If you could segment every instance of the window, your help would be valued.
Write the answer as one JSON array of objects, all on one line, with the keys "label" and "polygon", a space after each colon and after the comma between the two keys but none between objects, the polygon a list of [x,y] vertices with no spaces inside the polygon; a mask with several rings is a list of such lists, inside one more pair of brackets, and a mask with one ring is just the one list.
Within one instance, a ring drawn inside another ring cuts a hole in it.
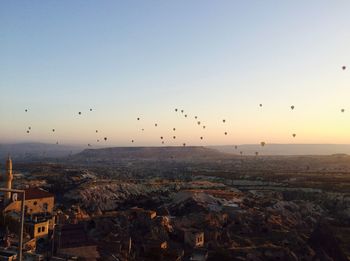
[{"label": "window", "polygon": [[42,232],[45,232],[46,228],[44,227],[41,228]]},{"label": "window", "polygon": [[44,203],[43,206],[44,210],[48,210],[48,203]]},{"label": "window", "polygon": [[41,227],[38,227],[38,233],[41,233]]},{"label": "window", "polygon": [[37,201],[34,201],[33,205],[36,206],[37,205]]}]

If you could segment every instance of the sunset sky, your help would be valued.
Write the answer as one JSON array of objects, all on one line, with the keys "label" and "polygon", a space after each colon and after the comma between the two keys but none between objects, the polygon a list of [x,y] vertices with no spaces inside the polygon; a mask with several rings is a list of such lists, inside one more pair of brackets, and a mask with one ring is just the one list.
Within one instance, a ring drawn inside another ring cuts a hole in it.
[{"label": "sunset sky", "polygon": [[[61,1],[1,1],[0,7],[0,143],[29,141],[68,144],[90,144],[109,145],[133,146],[148,145],[161,145],[160,135],[164,137],[166,145],[204,145],[265,143],[350,143],[350,1],[311,0],[307,1],[206,1],[202,0],[184,1]],[[195,115],[202,124],[197,125]],[[349,66],[346,70],[342,70],[343,65]],[[184,113],[174,111],[184,109]],[[107,142],[101,141],[108,136]],[[30,126],[30,133],[25,133]]]}]

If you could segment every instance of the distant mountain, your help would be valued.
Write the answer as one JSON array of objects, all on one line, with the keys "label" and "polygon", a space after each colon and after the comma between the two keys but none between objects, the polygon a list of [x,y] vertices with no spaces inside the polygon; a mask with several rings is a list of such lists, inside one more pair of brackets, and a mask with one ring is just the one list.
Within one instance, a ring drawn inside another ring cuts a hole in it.
[{"label": "distant mountain", "polygon": [[72,156],[71,160],[75,161],[84,160],[88,159],[92,161],[107,161],[130,160],[169,160],[173,159],[180,160],[185,160],[204,159],[209,158],[213,159],[218,158],[228,157],[230,155],[223,153],[211,148],[201,147],[190,146],[186,147],[117,147],[98,149],[86,149],[80,153]]},{"label": "distant mountain", "polygon": [[56,158],[67,157],[68,155],[77,153],[82,151],[84,148],[77,146],[72,146],[51,144],[41,143],[18,143],[16,144],[0,144],[0,160],[3,161],[10,154],[12,158],[16,160],[27,161],[43,159]]},{"label": "distant mountain", "polygon": [[259,152],[259,155],[321,155],[344,154],[350,154],[350,144],[267,144],[263,147],[257,144],[246,144],[242,145],[238,145],[236,150],[234,145],[230,146],[211,146],[209,147],[225,153],[237,154],[239,155],[241,150],[243,153],[243,155],[253,155],[256,151]]}]

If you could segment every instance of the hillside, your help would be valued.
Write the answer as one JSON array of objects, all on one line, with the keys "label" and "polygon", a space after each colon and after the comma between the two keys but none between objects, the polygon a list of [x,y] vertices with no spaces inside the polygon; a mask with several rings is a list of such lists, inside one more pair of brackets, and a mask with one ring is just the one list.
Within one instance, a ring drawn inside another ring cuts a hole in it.
[{"label": "hillside", "polygon": [[29,161],[41,159],[57,158],[66,157],[71,154],[77,153],[83,150],[78,146],[58,145],[54,144],[40,143],[18,143],[14,144],[0,144],[0,160],[4,160],[9,154],[13,159],[23,161]]},{"label": "hillside", "polygon": [[255,152],[258,151],[260,155],[321,155],[344,154],[350,154],[350,144],[271,144],[267,143],[263,148],[260,144],[246,144],[238,145],[236,149],[234,145],[214,146],[209,147],[225,153],[238,154],[242,151],[244,155],[254,155]]},{"label": "hillside", "polygon": [[229,157],[229,155],[218,151],[214,149],[202,147],[196,147],[193,146],[189,147],[117,147],[98,149],[87,149],[71,157],[71,160],[76,161],[89,159],[88,160],[92,161],[111,161],[134,160],[188,160],[211,159],[216,159],[225,158]]}]

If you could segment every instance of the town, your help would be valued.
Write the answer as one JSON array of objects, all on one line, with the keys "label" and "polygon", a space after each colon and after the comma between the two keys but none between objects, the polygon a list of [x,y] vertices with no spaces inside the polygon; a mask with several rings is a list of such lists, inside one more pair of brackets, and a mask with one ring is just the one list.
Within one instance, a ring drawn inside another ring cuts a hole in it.
[{"label": "town", "polygon": [[[293,158],[277,159],[273,157],[246,157],[242,163],[242,157],[225,155],[212,149],[194,148],[157,148],[163,156],[166,150],[169,155],[159,160],[150,160],[156,151],[151,156],[138,149],[138,156],[131,159],[132,153],[118,159],[103,159],[104,150],[91,150],[82,152],[73,157],[63,159],[58,162],[18,163],[18,167],[8,157],[2,177],[2,187],[9,190],[3,193],[1,226],[2,242],[0,257],[4,260],[16,260],[19,250],[22,194],[8,192],[12,189],[24,191],[23,260],[260,260],[310,260],[314,258],[329,258],[333,260],[349,260],[348,242],[350,198],[348,192],[350,181],[350,162],[347,156],[329,156],[328,169],[320,170],[317,157],[311,157],[304,162],[310,167],[289,179],[287,175],[295,162]],[[340,164],[344,167],[338,177],[333,174],[331,180],[338,179],[335,185],[326,188],[328,174],[338,169]],[[323,182],[312,184],[306,181],[306,176],[312,179],[323,177]],[[87,153],[94,153],[89,163],[79,160]],[[344,193],[335,187],[342,186]]]}]

